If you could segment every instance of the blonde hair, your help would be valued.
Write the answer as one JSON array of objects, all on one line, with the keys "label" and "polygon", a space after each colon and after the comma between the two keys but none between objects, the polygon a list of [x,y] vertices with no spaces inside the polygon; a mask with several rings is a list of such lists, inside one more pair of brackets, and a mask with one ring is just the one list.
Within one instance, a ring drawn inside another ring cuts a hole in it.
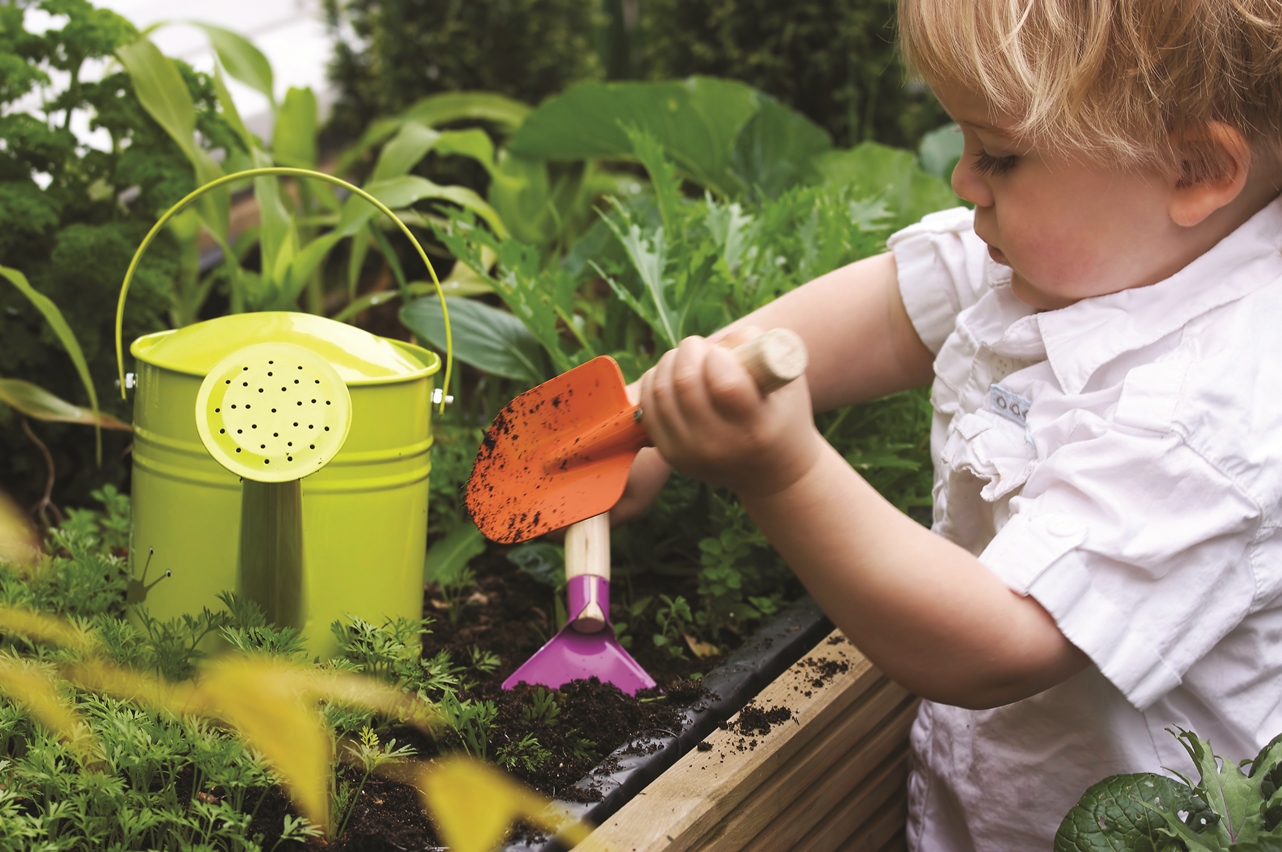
[{"label": "blonde hair", "polygon": [[1182,175],[1185,180],[1197,180],[1218,173],[1219,149],[1201,129],[1214,120],[1238,129],[1256,152],[1277,156],[1282,146],[1282,0],[899,0],[900,43],[907,63],[931,85],[956,85],[980,95],[995,111],[1015,119],[1014,133],[1031,143]]}]

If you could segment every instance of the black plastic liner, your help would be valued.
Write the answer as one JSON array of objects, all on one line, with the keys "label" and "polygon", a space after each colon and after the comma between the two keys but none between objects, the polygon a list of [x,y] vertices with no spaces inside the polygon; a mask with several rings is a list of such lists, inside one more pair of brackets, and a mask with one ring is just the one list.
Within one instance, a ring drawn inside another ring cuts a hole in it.
[{"label": "black plastic liner", "polygon": [[[834,628],[807,594],[784,609],[774,620],[759,630],[723,664],[707,674],[702,682],[711,695],[684,712],[679,732],[652,732],[625,744],[577,783],[577,787],[600,791],[602,800],[587,804],[557,800],[554,805],[575,819],[596,826],[603,822],[694,747],[829,634]],[[544,839],[537,841],[523,840],[506,846],[504,852],[561,852],[567,848],[555,840]]]}]

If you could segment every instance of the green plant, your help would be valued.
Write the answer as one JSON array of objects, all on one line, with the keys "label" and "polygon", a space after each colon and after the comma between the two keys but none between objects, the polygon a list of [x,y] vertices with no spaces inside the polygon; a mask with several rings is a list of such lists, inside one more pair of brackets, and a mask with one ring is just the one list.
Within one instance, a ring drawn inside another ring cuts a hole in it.
[{"label": "green plant", "polygon": [[337,823],[336,834],[341,836],[357,800],[371,775],[383,767],[394,765],[416,754],[415,748],[408,745],[397,747],[395,738],[381,743],[377,733],[368,726],[361,728],[357,741],[347,743],[345,758],[355,765],[361,774],[354,791],[340,782],[335,787],[335,802],[334,811]]},{"label": "green plant", "polygon": [[783,4],[760,0],[646,0],[638,27],[642,68],[650,78],[682,77],[695,74],[736,79],[762,90],[826,128],[843,146],[874,139],[890,145],[914,146],[922,134],[947,120],[943,110],[923,86],[910,84],[894,43],[895,0],[861,0],[854,2],[811,0]]},{"label": "green plant", "polygon": [[[466,554],[475,555],[485,548],[483,540],[470,524],[459,527],[429,552],[426,562],[425,582],[435,583],[445,606],[450,626],[456,626],[469,603],[468,593],[476,585],[476,575],[466,562]],[[442,551],[460,553],[450,547],[458,537],[465,537],[472,545],[461,552],[465,557],[448,559],[441,557]]]},{"label": "green plant", "polygon": [[520,740],[508,743],[498,748],[495,759],[496,763],[501,767],[507,769],[523,769],[528,772],[536,772],[552,758],[552,752],[542,746],[533,734],[527,733],[522,736]]},{"label": "green plant", "polygon": [[655,646],[663,648],[674,657],[683,657],[685,636],[689,634],[694,624],[694,618],[689,605],[683,596],[670,597],[666,595],[659,595],[660,604],[655,614],[655,620],[658,630],[651,638]]},{"label": "green plant", "polygon": [[[713,194],[689,197],[658,140],[644,132],[623,128],[618,131],[649,175],[649,193],[614,200],[597,225],[563,255],[494,234],[462,214],[438,237],[498,295],[506,310],[475,300],[450,299],[458,359],[518,383],[534,384],[599,354],[613,355],[629,380],[641,375],[658,354],[689,334],[706,334],[808,280],[881,250],[891,232],[957,200],[942,179],[923,172],[914,154],[868,143],[849,150],[825,150],[811,157],[816,183],[784,190],[777,196],[724,201]],[[727,496],[674,477],[648,516],[617,531],[622,569],[658,570],[695,579],[700,600],[691,607],[702,641],[716,643],[725,631],[742,634],[797,590],[788,571],[737,504]],[[929,404],[923,393],[910,393],[823,416],[818,423],[835,447],[901,509],[919,511],[929,505],[931,471],[928,459]],[[440,341],[442,326],[435,302],[419,299],[401,309],[402,320],[422,336]],[[508,557],[525,559],[526,550],[518,547]]]},{"label": "green plant", "polygon": [[[187,153],[143,107],[134,77],[115,63],[119,52],[138,42],[137,30],[120,16],[82,0],[46,0],[0,7],[0,56],[5,58],[0,94],[0,255],[10,274],[19,270],[42,301],[65,310],[65,329],[45,323],[48,315],[31,295],[0,287],[0,374],[61,394],[76,386],[101,386],[113,377],[108,327],[115,295],[135,245],[159,212],[195,185],[196,177]],[[195,278],[195,234],[167,233],[139,270],[137,300],[125,326],[131,336],[162,328],[177,284]],[[170,62],[171,86],[187,101],[190,155],[220,147],[232,151],[239,145],[218,111],[212,78]],[[105,468],[98,472],[80,434],[51,426],[43,439],[66,494],[82,496],[101,482],[121,480],[118,455],[124,441],[112,440],[103,456]],[[23,502],[33,502],[46,476],[44,459],[17,448],[30,446],[9,409],[0,410],[0,445],[4,446],[5,478]],[[83,350],[83,361],[59,353],[71,334]],[[75,130],[83,125],[96,130],[99,139],[82,143]],[[96,81],[85,70],[102,61],[109,63],[105,74]],[[39,13],[45,13],[52,26],[30,24]]]},{"label": "green plant", "polygon": [[[376,626],[363,622],[338,627],[348,655],[324,666],[300,664],[294,633],[266,626],[260,608],[230,593],[219,596],[227,611],[159,623],[140,613],[138,627],[122,615],[126,591],[124,563],[110,551],[111,530],[127,513],[127,498],[104,488],[101,510],[81,512],[50,534],[51,554],[24,568],[0,560],[0,831],[0,848],[191,848],[263,850],[342,831],[373,773],[431,792],[428,802],[444,838],[457,848],[493,848],[507,823],[518,816],[556,830],[541,814],[542,801],[499,774],[446,758],[429,765],[412,760],[413,750],[382,731],[395,725],[412,726],[421,734],[485,752],[490,746],[493,704],[455,698],[456,670],[445,655],[420,660],[418,640],[427,623],[401,619]],[[459,799],[496,809],[493,831],[474,822],[452,823],[442,808],[457,810]],[[225,639],[249,652],[202,660],[195,648],[216,624]],[[545,758],[531,736],[505,751],[505,760],[518,768],[532,766]],[[282,787],[299,810],[264,822],[260,812]],[[459,734],[442,734],[433,700],[458,709]],[[158,667],[175,677],[198,669],[195,680],[161,679],[148,672]],[[351,674],[361,668],[380,671],[389,684]],[[73,616],[65,621],[47,615],[54,607]],[[335,752],[349,768],[334,767]]]},{"label": "green plant", "polygon": [[1180,741],[1201,776],[1196,783],[1179,775],[1179,781],[1153,772],[1112,776],[1093,785],[1067,814],[1056,833],[1055,852],[1083,852],[1100,849],[1206,852],[1226,849],[1255,850],[1282,850],[1282,747],[1282,736],[1273,738],[1254,758],[1234,763],[1213,753],[1211,744],[1187,730],[1169,730]]},{"label": "green plant", "polygon": [[438,706],[445,723],[466,753],[483,760],[487,758],[497,709],[492,701],[461,698],[451,691],[447,691],[442,696]]},{"label": "green plant", "polygon": [[326,0],[325,9],[337,41],[330,72],[340,94],[334,117],[335,126],[349,133],[364,128],[371,119],[396,113],[426,95],[440,92],[491,91],[533,104],[579,80],[597,73],[593,45],[596,3],[591,0],[517,0],[508,3],[491,0],[450,4],[426,3],[415,0]]},{"label": "green plant", "polygon": [[522,709],[522,721],[529,725],[540,725],[551,726],[555,725],[560,709],[556,701],[555,693],[540,685],[535,689],[530,698],[530,703]]}]

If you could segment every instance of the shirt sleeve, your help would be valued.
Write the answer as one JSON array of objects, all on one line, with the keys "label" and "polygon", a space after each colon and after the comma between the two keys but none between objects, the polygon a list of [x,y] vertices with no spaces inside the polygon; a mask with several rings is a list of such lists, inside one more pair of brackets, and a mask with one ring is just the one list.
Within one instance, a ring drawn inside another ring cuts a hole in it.
[{"label": "shirt sleeve", "polygon": [[1251,613],[1259,592],[1254,564],[1262,555],[1261,510],[1251,498],[1173,432],[1161,434],[1115,428],[1064,446],[1039,464],[1011,505],[1012,515],[979,557],[1014,592],[1033,597],[1050,613],[1067,639],[1087,654],[1105,676],[1141,711],[1182,682],[1184,674]]},{"label": "shirt sleeve", "polygon": [[960,207],[926,215],[920,222],[891,235],[887,245],[895,257],[901,295],[913,326],[923,343],[937,355],[945,340],[954,328],[957,315],[977,301],[986,289],[987,247],[973,232],[973,211]]}]

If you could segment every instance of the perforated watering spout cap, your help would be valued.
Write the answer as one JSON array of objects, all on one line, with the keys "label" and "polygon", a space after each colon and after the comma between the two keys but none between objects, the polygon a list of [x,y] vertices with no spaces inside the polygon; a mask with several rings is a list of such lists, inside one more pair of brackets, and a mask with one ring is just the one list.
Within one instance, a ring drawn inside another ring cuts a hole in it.
[{"label": "perforated watering spout cap", "polygon": [[276,342],[245,346],[221,360],[207,375],[197,394],[195,413],[197,429],[205,448],[223,467],[247,480],[279,483],[297,480],[321,469],[341,450],[351,424],[351,399],[346,385],[333,366],[312,351],[294,344]]}]

